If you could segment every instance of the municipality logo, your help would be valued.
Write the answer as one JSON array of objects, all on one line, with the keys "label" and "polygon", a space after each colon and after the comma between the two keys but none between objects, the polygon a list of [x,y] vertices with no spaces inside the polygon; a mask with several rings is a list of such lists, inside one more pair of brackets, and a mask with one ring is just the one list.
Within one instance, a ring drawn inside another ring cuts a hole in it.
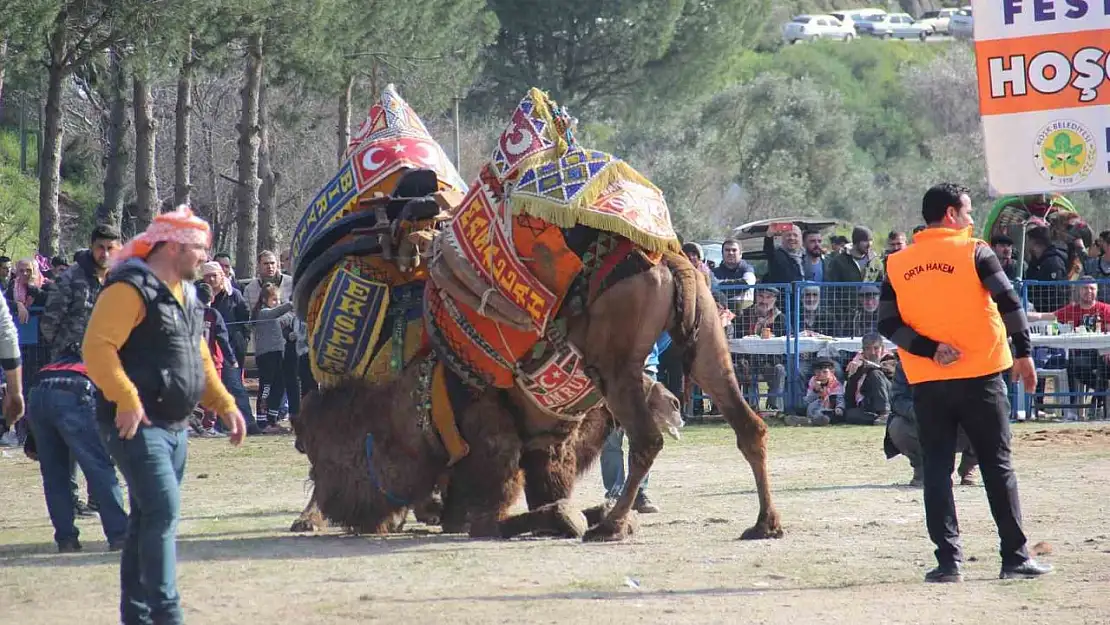
[{"label": "municipality logo", "polygon": [[1044,127],[1036,135],[1033,158],[1034,164],[1042,178],[1056,187],[1069,187],[1081,183],[1091,174],[1094,169],[1096,160],[1094,135],[1084,126],[1072,120],[1058,120]]}]

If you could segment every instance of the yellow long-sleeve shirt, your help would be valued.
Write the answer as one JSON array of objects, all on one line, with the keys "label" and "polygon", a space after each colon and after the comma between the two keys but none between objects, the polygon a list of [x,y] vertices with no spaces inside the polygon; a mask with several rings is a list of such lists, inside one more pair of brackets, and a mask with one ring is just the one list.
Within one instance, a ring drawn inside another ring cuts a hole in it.
[{"label": "yellow long-sleeve shirt", "polygon": [[[124,370],[118,353],[127,341],[131,333],[143,320],[146,312],[142,298],[136,289],[124,283],[116,283],[103,290],[99,295],[93,310],[83,339],[82,352],[89,377],[109,401],[115,403],[119,411],[134,411],[141,407],[139,392]],[[221,381],[203,337],[198,344],[203,363],[206,382],[201,404],[221,414],[225,414],[236,410],[236,403]],[[184,293],[181,283],[167,285],[179,302],[184,302]]]}]

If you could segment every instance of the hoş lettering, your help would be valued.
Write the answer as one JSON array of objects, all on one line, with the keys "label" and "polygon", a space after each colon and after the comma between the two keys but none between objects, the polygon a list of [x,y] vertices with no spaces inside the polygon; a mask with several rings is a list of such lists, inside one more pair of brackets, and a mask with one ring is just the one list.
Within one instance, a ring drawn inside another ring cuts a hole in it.
[{"label": "ho\u015f lettering", "polygon": [[1070,86],[1078,91],[1077,101],[1081,103],[1092,102],[1098,98],[1098,90],[1110,75],[1110,57],[1105,50],[1094,47],[1083,47],[1071,57],[1056,51],[1042,51],[1029,59],[1024,55],[1013,55],[1006,57],[991,57],[988,61],[991,94],[991,98],[1005,98],[1008,94],[1014,97],[1026,96],[1031,88],[1039,94],[1057,94]]}]

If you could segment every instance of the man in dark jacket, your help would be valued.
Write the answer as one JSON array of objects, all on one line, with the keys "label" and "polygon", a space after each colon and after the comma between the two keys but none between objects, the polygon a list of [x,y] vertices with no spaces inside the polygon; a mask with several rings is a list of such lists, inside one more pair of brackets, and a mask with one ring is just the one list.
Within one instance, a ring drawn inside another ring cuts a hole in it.
[{"label": "man in dark jacket", "polygon": [[242,375],[242,367],[245,362],[250,334],[250,309],[245,298],[226,275],[218,262],[209,262],[203,264],[201,270],[204,283],[209,286],[213,295],[211,306],[221,317],[230,345],[230,352],[226,354],[221,373],[221,380],[227,389],[235,399],[247,425],[249,435],[261,434],[252,410],[250,398],[243,384]]},{"label": "man in dark jacket", "polygon": [[772,237],[765,237],[763,250],[768,259],[768,270],[762,282],[769,284],[788,284],[804,280],[802,234],[799,226],[793,225],[790,230],[782,234],[782,245],[776,246]]},{"label": "man in dark jacket", "polygon": [[853,229],[851,247],[840,253],[832,255],[827,265],[826,282],[841,282],[852,283],[881,281],[883,272],[882,261],[872,249],[873,236],[870,230],[864,227],[857,227]]},{"label": "man in dark jacket", "polygon": [[[1048,228],[1038,227],[1030,230],[1026,235],[1026,244],[1031,258],[1025,274],[1025,280],[1049,282],[1060,282],[1068,280],[1068,266],[1067,251],[1052,243]],[[1028,286],[1028,298],[1037,312],[1051,312],[1063,307],[1070,301],[1070,295],[1067,285],[1053,285],[1041,284]]]}]

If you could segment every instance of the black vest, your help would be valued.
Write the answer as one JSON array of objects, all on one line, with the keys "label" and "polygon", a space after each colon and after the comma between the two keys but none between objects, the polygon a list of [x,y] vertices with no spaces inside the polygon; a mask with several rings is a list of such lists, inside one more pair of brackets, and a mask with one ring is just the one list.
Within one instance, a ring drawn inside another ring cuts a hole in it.
[{"label": "black vest", "polygon": [[[182,281],[185,305],[180,303],[167,286],[141,260],[131,259],[112,270],[105,281],[104,289],[116,283],[127,283],[139,292],[145,307],[144,319],[134,329],[118,353],[124,370],[137,389],[146,415],[155,424],[164,427],[182,427],[201,399],[206,383],[200,344],[204,328],[204,309],[198,300],[192,282]],[[98,414],[103,421],[114,421],[116,406],[98,394],[100,403]]]}]

